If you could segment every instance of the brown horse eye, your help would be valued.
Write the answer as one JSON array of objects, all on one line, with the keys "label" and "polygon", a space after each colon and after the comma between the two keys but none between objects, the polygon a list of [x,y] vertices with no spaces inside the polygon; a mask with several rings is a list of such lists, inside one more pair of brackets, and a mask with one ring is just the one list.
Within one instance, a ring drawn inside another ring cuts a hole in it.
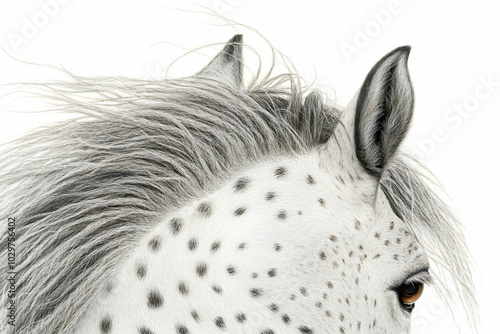
[{"label": "brown horse eye", "polygon": [[400,299],[403,304],[412,304],[416,302],[420,297],[422,295],[424,284],[419,282],[412,282],[410,283],[404,284],[400,287],[399,291],[399,295]]}]

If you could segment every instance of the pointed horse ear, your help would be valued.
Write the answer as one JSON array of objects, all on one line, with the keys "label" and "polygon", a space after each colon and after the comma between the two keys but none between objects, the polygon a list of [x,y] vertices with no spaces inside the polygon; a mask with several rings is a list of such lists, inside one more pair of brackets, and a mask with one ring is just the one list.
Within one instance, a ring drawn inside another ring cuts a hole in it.
[{"label": "pointed horse ear", "polygon": [[231,85],[238,88],[242,85],[242,35],[238,34],[229,40],[222,51],[201,71],[196,75],[201,77],[214,78],[226,81]]},{"label": "pointed horse ear", "polygon": [[356,110],[354,126],[354,133],[356,153],[357,157],[366,171],[376,177],[380,177],[385,166],[397,150],[409,128],[413,112],[414,100],[414,94],[407,67],[407,62],[411,47],[404,46],[396,49],[384,56],[371,70],[367,76],[360,90],[356,104]]}]

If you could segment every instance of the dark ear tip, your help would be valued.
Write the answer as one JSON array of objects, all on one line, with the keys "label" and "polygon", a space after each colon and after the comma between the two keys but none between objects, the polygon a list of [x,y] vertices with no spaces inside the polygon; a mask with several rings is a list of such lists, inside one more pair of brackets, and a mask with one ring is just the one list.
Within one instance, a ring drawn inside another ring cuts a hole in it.
[{"label": "dark ear tip", "polygon": [[392,56],[396,56],[398,58],[404,57],[407,58],[410,54],[411,48],[412,47],[408,45],[404,45],[397,48],[396,48],[390,52],[384,57],[381,59],[385,59],[392,58]]},{"label": "dark ear tip", "polygon": [[401,46],[395,49],[390,53],[393,54],[400,54],[400,56],[405,57],[407,60],[411,51],[411,46],[407,45],[405,46]]},{"label": "dark ear tip", "polygon": [[397,51],[409,54],[411,50],[411,46],[409,45],[404,45],[406,46],[401,46],[395,49],[395,52],[397,49]]},{"label": "dark ear tip", "polygon": [[242,35],[240,34],[236,34],[238,35],[233,36],[226,44],[222,52],[223,53],[223,57],[228,61],[232,62],[236,61],[240,62],[241,60],[242,46]]},{"label": "dark ear tip", "polygon": [[411,46],[407,45],[405,46],[401,46],[393,50],[387,54],[381,59],[379,60],[372,70],[373,71],[388,60],[392,61],[391,62],[399,60],[404,60],[404,63],[408,61],[409,54],[411,50]]},{"label": "dark ear tip", "polygon": [[237,34],[233,36],[229,41],[229,43],[242,43],[243,37],[243,35],[241,34]]}]

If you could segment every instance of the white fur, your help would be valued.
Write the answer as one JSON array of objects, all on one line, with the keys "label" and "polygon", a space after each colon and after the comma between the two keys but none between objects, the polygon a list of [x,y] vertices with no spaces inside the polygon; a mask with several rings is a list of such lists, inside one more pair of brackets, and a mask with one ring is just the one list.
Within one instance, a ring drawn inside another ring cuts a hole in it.
[{"label": "white fur", "polygon": [[[409,245],[419,245],[411,234],[405,236],[406,226],[393,214],[381,191],[374,206],[377,183],[361,169],[339,169],[324,161],[325,155],[316,152],[297,157],[262,162],[236,175],[215,192],[197,200],[167,218],[144,238],[113,279],[117,284],[110,294],[102,290],[97,306],[90,309],[78,333],[99,333],[99,324],[103,316],[109,314],[118,333],[137,333],[138,328],[145,326],[157,333],[174,333],[177,325],[184,325],[192,333],[221,333],[221,329],[215,325],[215,319],[220,316],[224,319],[226,333],[260,333],[267,328],[277,333],[299,333],[299,326],[306,326],[316,333],[337,333],[342,327],[346,332],[379,333],[409,333],[410,317],[400,308],[398,296],[389,287],[416,268],[427,265],[427,259],[420,248],[408,255]],[[158,310],[150,310],[146,304],[148,290],[158,288],[164,299],[164,305]],[[184,224],[179,234],[173,236],[168,223],[174,217],[182,218]],[[203,202],[210,203],[214,213],[208,218],[201,217],[196,207]],[[147,263],[148,273],[144,279],[139,279],[136,273],[137,263]],[[147,242],[158,236],[162,240],[158,253],[152,253]],[[241,177],[249,178],[247,189],[235,193],[234,186]],[[199,277],[195,271],[196,265],[205,262],[208,267],[206,277]],[[190,291],[187,296],[178,291],[179,282],[185,282]],[[284,166],[287,172],[282,178],[277,178],[273,171]],[[198,244],[194,252],[187,249],[191,238],[197,238]],[[251,288],[263,289],[260,298],[251,297]],[[242,324],[235,319],[239,312],[246,314],[246,322]],[[272,190],[277,196],[268,202],[264,196]],[[220,241],[220,248],[212,253],[211,244]],[[247,208],[240,217],[233,214],[238,208]],[[284,323],[281,318],[285,313],[291,318],[290,324]],[[221,286],[222,294],[216,294],[211,285]],[[236,272],[231,276],[227,271],[227,266],[234,266]],[[268,307],[274,303],[280,308],[274,313]],[[192,310],[197,310],[199,321],[192,318]],[[307,183],[307,175],[313,176],[315,184]],[[286,213],[285,220],[277,217],[283,209]],[[275,252],[274,243],[279,243],[283,249]],[[267,274],[270,269],[277,270],[273,278]],[[333,234],[340,240],[333,242],[328,238]],[[301,293],[301,287],[307,288],[307,297]],[[359,231],[355,227],[355,219],[360,220]],[[246,244],[244,250],[237,247],[242,243]],[[326,260],[319,259],[323,250]],[[389,247],[384,244],[385,240],[391,241]],[[339,176],[345,180],[345,185],[339,181]],[[324,199],[324,208],[318,201]],[[394,261],[393,254],[401,257]],[[373,237],[378,231],[380,238]],[[357,277],[360,285],[354,284]],[[320,166],[330,165],[328,169]]]},{"label": "white fur", "polygon": [[[19,259],[20,283],[19,333],[156,333],[261,333],[410,333],[410,314],[402,308],[396,293],[398,286],[409,280],[429,281],[427,273],[411,274],[428,267],[427,255],[453,276],[465,307],[474,315],[475,302],[466,248],[461,238],[461,227],[443,203],[428,189],[419,174],[406,165],[396,149],[408,128],[414,101],[405,62],[409,49],[397,49],[373,68],[377,74],[337,119],[338,111],[322,103],[320,94],[314,91],[305,97],[293,75],[272,77],[248,91],[241,87],[241,37],[236,36],[207,68],[194,77],[161,82],[122,79],[123,85],[111,80],[77,78],[77,82],[43,84],[67,110],[88,116],[83,120],[36,132],[12,145],[11,152],[2,153],[0,181],[5,185],[0,194],[0,219],[14,214],[19,220],[19,239],[29,255]],[[81,103],[87,92],[94,92],[96,97]],[[206,274],[196,272],[200,263],[206,264]],[[176,231],[172,222],[179,219],[183,226]],[[191,239],[196,239],[196,247],[189,248]],[[358,125],[354,116],[363,115]],[[357,107],[358,99],[367,102]],[[289,82],[289,91],[281,85]]]}]

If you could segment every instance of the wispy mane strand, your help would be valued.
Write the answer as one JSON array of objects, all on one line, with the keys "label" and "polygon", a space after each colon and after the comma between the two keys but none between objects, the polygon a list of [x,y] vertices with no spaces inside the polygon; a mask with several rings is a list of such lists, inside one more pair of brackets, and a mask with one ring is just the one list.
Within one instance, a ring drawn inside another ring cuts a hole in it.
[{"label": "wispy mane strand", "polygon": [[[450,307],[457,297],[462,305],[470,324],[475,331],[477,323],[477,301],[475,296],[472,272],[472,263],[466,243],[462,225],[445,202],[431,189],[425,180],[430,179],[417,168],[412,168],[407,157],[405,162],[401,159],[395,159],[385,171],[380,181],[380,185],[396,215],[405,222],[424,249],[429,258],[436,264],[437,268],[430,268],[436,275],[437,291]],[[449,285],[450,280],[455,284]],[[456,291],[450,289],[454,286]]]}]

